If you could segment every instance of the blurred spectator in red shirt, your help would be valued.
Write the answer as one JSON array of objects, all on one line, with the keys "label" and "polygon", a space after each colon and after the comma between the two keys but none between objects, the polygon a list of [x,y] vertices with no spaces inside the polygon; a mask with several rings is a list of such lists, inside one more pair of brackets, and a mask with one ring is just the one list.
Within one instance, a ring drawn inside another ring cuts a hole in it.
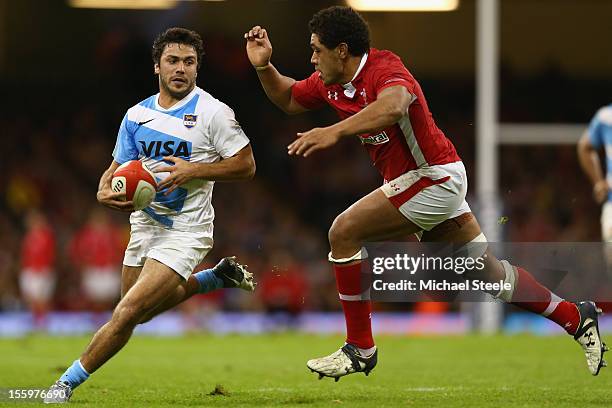
[{"label": "blurred spectator in red shirt", "polygon": [[21,272],[19,282],[22,295],[33,314],[35,326],[40,328],[44,323],[46,315],[51,308],[56,279],[54,268],[55,258],[55,235],[44,214],[36,210],[32,210],[26,216],[26,233],[22,241],[21,254]]},{"label": "blurred spectator in red shirt", "polygon": [[100,311],[109,310],[120,295],[122,256],[126,246],[120,229],[111,222],[105,209],[95,207],[93,208],[85,225],[75,233],[68,246],[68,250],[71,261],[80,271],[82,275],[82,288],[94,311]]},{"label": "blurred spectator in red shirt", "polygon": [[271,257],[273,265],[262,276],[257,289],[260,296],[266,312],[274,317],[277,324],[291,327],[296,324],[300,314],[304,310],[305,300],[308,290],[308,284],[304,274],[303,267],[287,252],[279,250],[274,252]]}]

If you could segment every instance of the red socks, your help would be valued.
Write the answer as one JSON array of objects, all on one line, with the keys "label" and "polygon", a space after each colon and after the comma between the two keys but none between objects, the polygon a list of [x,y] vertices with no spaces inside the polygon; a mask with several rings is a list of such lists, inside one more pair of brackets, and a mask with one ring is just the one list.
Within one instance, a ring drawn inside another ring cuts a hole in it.
[{"label": "red socks", "polygon": [[353,264],[345,265],[333,264],[336,277],[336,281],[338,290],[345,316],[347,331],[347,335],[346,342],[363,349],[367,349],[374,346],[371,327],[371,302],[369,299],[369,294],[368,287],[362,289],[361,273],[362,262],[367,262],[367,260]]},{"label": "red socks", "polygon": [[[374,346],[371,327],[371,303],[369,299],[368,286],[362,284],[361,266],[367,260],[353,264],[345,265],[333,264],[336,277],[337,286],[345,317],[347,330],[346,342],[362,349],[367,349]],[[574,334],[578,328],[580,316],[576,305],[560,298],[535,280],[531,274],[522,268],[517,267],[516,281],[511,303],[528,311],[539,314],[560,325],[570,334]]]},{"label": "red socks", "polygon": [[517,267],[517,281],[514,290],[511,303],[526,310],[542,315],[558,324],[562,327],[570,334],[574,334],[578,327],[580,319],[579,313],[576,305],[560,298],[535,280],[531,274],[522,268]]}]

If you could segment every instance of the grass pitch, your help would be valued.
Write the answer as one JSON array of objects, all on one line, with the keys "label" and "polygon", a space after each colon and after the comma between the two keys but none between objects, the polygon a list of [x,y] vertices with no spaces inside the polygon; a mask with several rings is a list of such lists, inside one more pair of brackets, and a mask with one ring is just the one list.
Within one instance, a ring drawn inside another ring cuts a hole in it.
[{"label": "grass pitch", "polygon": [[[228,336],[194,335],[178,338],[134,337],[120,353],[77,389],[71,401],[74,406],[142,407],[245,406],[296,406],[305,407],[334,406],[379,408],[386,407],[612,407],[612,370],[605,367],[597,378],[589,374],[581,349],[570,337],[497,336],[423,337],[378,337],[379,364],[369,377],[359,374],[344,377],[337,383],[327,377],[320,381],[304,367],[307,359],[333,352],[343,342],[341,337],[324,337],[296,334],[254,336]],[[90,339],[85,337],[58,338],[34,336],[22,339],[0,340],[0,388],[47,388],[80,353]],[[15,402],[1,405],[16,407]]]}]

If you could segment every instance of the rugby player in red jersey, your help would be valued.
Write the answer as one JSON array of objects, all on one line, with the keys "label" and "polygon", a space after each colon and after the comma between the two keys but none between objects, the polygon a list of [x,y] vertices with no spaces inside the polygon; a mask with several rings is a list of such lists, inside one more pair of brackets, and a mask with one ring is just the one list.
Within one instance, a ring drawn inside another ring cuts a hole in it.
[{"label": "rugby player in red jersey", "polygon": [[[368,290],[363,290],[360,277],[361,264],[367,261],[367,254],[362,248],[363,243],[383,240],[411,233],[421,234],[421,241],[461,243],[487,242],[466,201],[467,181],[465,168],[452,143],[436,125],[419,84],[396,55],[389,51],[370,48],[369,31],[367,24],[360,15],[349,7],[333,6],[316,13],[310,22],[313,74],[300,82],[283,75],[271,64],[272,46],[266,29],[256,25],[245,34],[247,54],[269,99],[287,114],[296,114],[330,105],[338,114],[340,121],[328,127],[316,128],[297,134],[297,139],[288,145],[288,154],[307,157],[319,150],[331,147],[343,138],[357,136],[369,154],[372,162],[384,179],[384,184],[353,204],[336,218],[329,231],[330,255],[346,320],[347,336],[345,345],[331,355],[309,360],[306,366],[321,376],[337,378],[356,372],[369,373],[377,363],[377,351],[371,332],[371,304]],[[560,325],[579,342],[585,353],[589,370],[595,376],[604,365],[603,354],[606,348],[599,335],[597,315],[600,311],[593,302],[572,303],[562,299],[537,282],[529,272],[504,260],[499,261],[488,251],[484,270],[467,277],[488,282],[504,281],[509,288],[491,294],[496,298],[544,316]]]}]

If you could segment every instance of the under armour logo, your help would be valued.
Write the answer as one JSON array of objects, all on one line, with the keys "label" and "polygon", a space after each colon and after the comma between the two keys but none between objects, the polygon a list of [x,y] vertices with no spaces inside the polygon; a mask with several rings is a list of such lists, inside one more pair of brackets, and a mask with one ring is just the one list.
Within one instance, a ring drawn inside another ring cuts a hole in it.
[{"label": "under armour logo", "polygon": [[361,92],[360,90],[360,95],[363,99],[364,103],[364,107],[368,105],[367,94],[365,88],[362,88]]},{"label": "under armour logo", "polygon": [[338,100],[338,92],[336,91],[328,91],[328,99],[331,99]]},{"label": "under armour logo", "polygon": [[589,332],[585,333],[584,336],[582,336],[588,338],[588,342],[585,344],[589,347],[594,346],[595,344],[595,342],[590,338],[594,335],[593,334],[592,332]]},{"label": "under armour logo", "polygon": [[392,191],[396,191],[396,192],[400,190],[400,189],[396,183],[391,183],[390,187],[394,190]]}]

